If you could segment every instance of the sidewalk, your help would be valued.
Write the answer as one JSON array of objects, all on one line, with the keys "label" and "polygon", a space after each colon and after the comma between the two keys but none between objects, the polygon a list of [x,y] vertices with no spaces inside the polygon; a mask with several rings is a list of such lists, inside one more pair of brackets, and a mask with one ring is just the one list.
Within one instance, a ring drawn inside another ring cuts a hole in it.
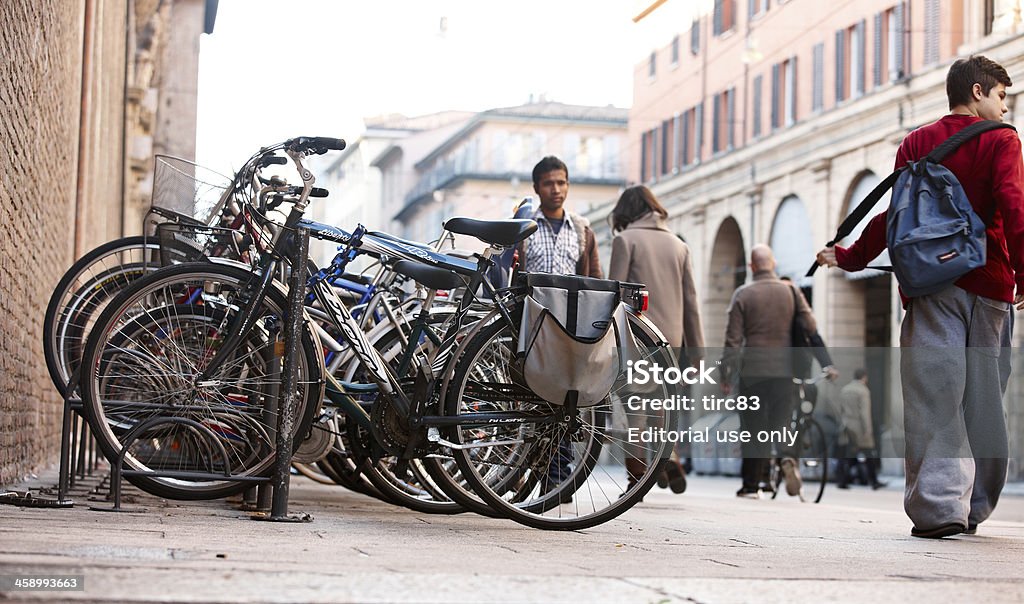
[{"label": "sidewalk", "polygon": [[[563,602],[796,602],[1021,601],[1024,597],[1021,562],[1024,551],[1024,497],[1005,496],[992,519],[981,526],[978,534],[937,541],[910,538],[910,523],[902,511],[902,490],[895,480],[878,492],[862,487],[841,492],[830,485],[821,504],[803,504],[782,494],[776,501],[735,498],[738,479],[691,476],[688,492],[680,497],[656,488],[645,501],[615,521],[583,532],[545,532],[475,515],[431,516],[399,509],[355,493],[293,476],[290,511],[312,513],[312,523],[290,524],[255,522],[226,502],[164,502],[129,489],[125,507],[146,507],[146,513],[120,514],[90,511],[85,496],[76,493],[73,509],[37,509],[0,505],[0,574],[84,574],[85,591],[0,593],[0,600],[298,602]],[[38,483],[52,485],[56,476],[47,476]]]}]

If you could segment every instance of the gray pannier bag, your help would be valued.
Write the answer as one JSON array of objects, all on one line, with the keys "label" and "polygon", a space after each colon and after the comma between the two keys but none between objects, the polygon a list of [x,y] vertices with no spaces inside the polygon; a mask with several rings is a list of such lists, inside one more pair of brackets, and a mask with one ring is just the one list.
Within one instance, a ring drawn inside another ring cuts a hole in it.
[{"label": "gray pannier bag", "polygon": [[573,404],[579,407],[596,405],[606,398],[622,372],[626,371],[626,361],[635,356],[636,344],[629,329],[625,306],[621,300],[619,282],[592,278],[541,273],[524,274],[529,292],[525,299],[517,349],[517,355],[526,385],[541,398],[553,404]]}]

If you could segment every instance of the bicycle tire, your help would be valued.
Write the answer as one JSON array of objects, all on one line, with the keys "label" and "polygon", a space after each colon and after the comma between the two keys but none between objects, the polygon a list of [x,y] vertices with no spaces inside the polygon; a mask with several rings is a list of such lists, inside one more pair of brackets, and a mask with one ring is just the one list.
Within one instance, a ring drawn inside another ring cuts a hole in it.
[{"label": "bicycle tire", "polygon": [[63,392],[80,359],[91,326],[90,322],[117,293],[136,279],[160,268],[159,258],[150,259],[149,254],[159,254],[160,247],[155,237],[133,236],[118,239],[99,246],[83,255],[62,276],[50,297],[44,317],[43,330],[44,357],[51,379],[56,387]]},{"label": "bicycle tire", "polygon": [[[637,422],[665,431],[675,429],[675,412],[641,413],[626,412],[615,396],[611,395],[600,404],[580,411],[581,429],[571,432],[558,421],[551,430],[529,422],[472,428],[450,428],[448,438],[456,443],[484,444],[490,439],[497,443],[522,441],[515,445],[501,445],[455,450],[454,456],[464,477],[481,499],[504,516],[532,528],[555,530],[578,530],[593,527],[620,515],[642,499],[655,483],[657,470],[672,450],[666,438],[641,446],[627,441],[628,429],[620,428],[623,415],[628,427]],[[509,362],[514,351],[516,338],[512,327],[500,321],[487,326],[474,338],[456,364],[455,375],[446,397],[444,414],[469,418],[485,401],[484,411],[503,409],[550,415],[551,406],[530,393],[511,376]],[[645,329],[642,320],[630,315],[630,326],[644,351],[665,367],[676,362],[656,331]],[[556,456],[564,455],[567,434],[571,453],[570,474],[559,482],[558,488],[548,491],[538,488]],[[509,492],[502,478],[495,483],[488,474],[491,468],[503,463],[518,464],[515,469],[535,476],[524,482],[523,491]],[[627,456],[628,451],[645,457],[645,473],[632,485],[626,484],[626,470],[617,462]],[[493,383],[472,384],[471,372],[488,373]],[[664,389],[646,396],[666,399],[670,394]],[[479,453],[482,449],[492,458],[482,460]]]},{"label": "bicycle tire", "polygon": [[823,429],[813,418],[803,416],[798,423],[798,430],[797,445],[798,449],[801,475],[805,490],[805,498],[815,503],[819,503],[823,496],[828,480],[828,466],[827,443]]},{"label": "bicycle tire", "polygon": [[[802,500],[817,503],[821,501],[828,479],[828,459],[824,431],[814,419],[806,416],[801,416],[797,422],[796,458],[802,486],[800,496]],[[783,488],[784,476],[780,466],[780,458],[772,458],[771,482],[774,486],[773,500],[775,499]]]},{"label": "bicycle tire", "polygon": [[[272,286],[260,310],[259,324],[250,331],[236,353],[208,383],[198,384],[194,378],[220,342],[230,313],[238,311],[231,298],[255,273],[238,267],[199,262],[173,265],[147,275],[123,290],[104,309],[89,336],[82,362],[85,368],[80,385],[85,415],[105,456],[114,461],[124,445],[120,440],[131,428],[154,416],[188,417],[213,431],[231,459],[193,459],[181,451],[181,433],[194,440],[196,429],[180,430],[176,426],[154,429],[130,445],[125,458],[125,470],[220,471],[230,464],[234,476],[267,476],[275,458],[273,435],[277,417],[263,405],[272,403],[279,378],[267,373],[278,360],[265,321],[280,321],[287,301],[283,292]],[[293,445],[297,447],[307,432],[323,398],[322,357],[317,338],[306,325],[301,334],[298,386],[295,399]],[[221,498],[247,489],[252,483],[227,479],[198,480],[129,474],[125,477],[138,487],[157,496],[185,500]],[[173,452],[177,446],[178,457],[154,457],[153,451]],[[197,299],[183,304],[182,297]]]},{"label": "bicycle tire", "polygon": [[[430,483],[430,478],[417,467],[417,460],[403,460],[386,455],[376,459],[366,451],[362,471],[371,484],[389,500],[399,505],[422,513],[451,515],[466,512],[465,508],[444,495],[441,489]],[[398,326],[388,329],[380,330],[370,343],[375,347],[385,361],[393,366],[407,350]],[[359,381],[358,376],[362,366],[358,359],[354,358],[343,370],[343,379],[348,382]],[[360,450],[354,447],[353,454],[358,455]],[[440,322],[444,317],[436,317]],[[365,438],[373,438],[368,433]]]}]

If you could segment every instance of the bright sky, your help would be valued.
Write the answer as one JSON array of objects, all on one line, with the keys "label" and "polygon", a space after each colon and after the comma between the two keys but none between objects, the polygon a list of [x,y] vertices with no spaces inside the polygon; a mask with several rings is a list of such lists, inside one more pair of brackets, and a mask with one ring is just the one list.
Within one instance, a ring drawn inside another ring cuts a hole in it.
[{"label": "bright sky", "polygon": [[[651,36],[653,18],[634,25],[631,19],[641,1],[545,0],[220,0],[214,34],[201,36],[197,163],[229,174],[260,147],[299,135],[335,136],[354,141],[363,130],[362,118],[391,112],[414,116],[450,109],[477,111],[526,103],[531,94],[566,103],[628,107],[632,104],[633,67],[656,47],[666,45],[671,35]],[[661,23],[672,8],[671,1],[657,10]],[[687,29],[689,21],[678,20],[678,29]]]}]

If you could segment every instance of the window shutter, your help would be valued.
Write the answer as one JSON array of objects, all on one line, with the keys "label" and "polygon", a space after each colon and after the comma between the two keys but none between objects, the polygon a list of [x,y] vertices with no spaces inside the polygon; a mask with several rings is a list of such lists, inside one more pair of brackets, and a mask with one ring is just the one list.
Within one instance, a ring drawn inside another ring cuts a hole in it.
[{"label": "window shutter", "polygon": [[682,144],[681,134],[682,130],[681,123],[682,119],[680,115],[676,114],[672,120],[672,126],[673,150],[671,159],[673,172],[678,171],[679,166],[682,164],[682,152],[681,154]]},{"label": "window shutter", "polygon": [[812,111],[822,111],[824,103],[823,95],[824,61],[824,43],[817,43],[813,50],[813,68]]},{"label": "window shutter", "polygon": [[661,128],[661,165],[660,174],[664,175],[671,172],[671,166],[670,159],[672,138],[671,140],[671,128],[672,124],[671,120],[662,121]]},{"label": "window shutter", "polygon": [[735,145],[735,139],[734,135],[735,131],[735,88],[732,88],[727,91],[727,140],[726,149],[733,149]]},{"label": "window shutter", "polygon": [[845,30],[840,29],[836,33],[836,47],[835,56],[836,60],[835,79],[836,84],[835,89],[836,100],[837,104],[844,99],[845,67]]},{"label": "window shutter", "polygon": [[894,12],[896,25],[893,37],[895,52],[895,59],[894,64],[890,67],[894,73],[894,80],[902,79],[905,75],[905,65],[906,61],[905,56],[905,7],[903,2],[899,2],[894,8]]},{"label": "window shutter", "polygon": [[797,102],[798,98],[797,94],[798,72],[797,56],[793,55],[790,60],[791,67],[790,68],[789,94],[788,98],[790,99],[789,123],[792,124],[797,121]]},{"label": "window shutter", "polygon": [[712,117],[712,154],[717,153],[720,149],[720,126],[721,108],[720,94],[716,94],[713,96]]},{"label": "window shutter", "polygon": [[704,105],[702,101],[696,106],[695,123],[695,127],[696,131],[695,136],[695,149],[693,159],[694,163],[700,163],[702,160],[702,154],[704,127]]},{"label": "window shutter", "polygon": [[857,58],[857,73],[855,74],[856,90],[856,96],[862,96],[865,91],[866,71],[866,21],[862,19],[855,27],[855,34],[858,40],[857,51],[859,55]]},{"label": "window shutter", "polygon": [[748,0],[748,17],[752,17],[756,14],[757,8],[757,4],[761,0]]},{"label": "window shutter", "polygon": [[762,99],[762,95],[763,75],[756,75],[753,81],[753,97],[752,136],[756,138],[761,135]]},{"label": "window shutter", "polygon": [[690,46],[691,53],[695,55],[699,53],[700,49],[700,19],[694,19],[691,25]]},{"label": "window shutter", "polygon": [[779,116],[780,86],[779,81],[780,73],[779,64],[772,65],[771,88],[770,121],[771,130],[776,129],[780,123]]},{"label": "window shutter", "polygon": [[723,5],[723,0],[715,0],[714,11],[714,34],[719,35],[723,30],[723,17],[722,13]]},{"label": "window shutter", "polygon": [[649,163],[648,154],[648,132],[643,132],[641,138],[641,155],[640,178],[641,182],[645,182],[647,179],[648,161]]},{"label": "window shutter", "polygon": [[873,75],[873,86],[878,87],[883,83],[882,77],[883,53],[882,41],[883,13],[876,13],[874,17],[874,35],[873,48],[874,52]]},{"label": "window shutter", "polygon": [[681,162],[683,166],[689,165],[691,161],[691,129],[690,124],[694,110],[690,109],[683,114],[682,127],[682,145]]},{"label": "window shutter", "polygon": [[926,65],[930,65],[939,61],[939,48],[940,6],[938,0],[926,0],[925,5],[925,40],[924,61]]}]

